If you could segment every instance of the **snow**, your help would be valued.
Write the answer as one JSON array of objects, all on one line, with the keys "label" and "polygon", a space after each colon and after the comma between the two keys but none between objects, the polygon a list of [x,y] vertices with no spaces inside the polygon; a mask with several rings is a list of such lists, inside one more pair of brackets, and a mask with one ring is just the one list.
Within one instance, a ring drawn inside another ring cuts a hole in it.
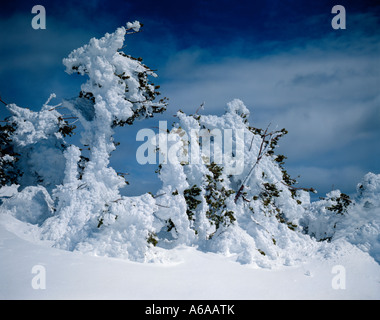
[{"label": "snow", "polygon": [[[311,202],[307,190],[294,187],[275,152],[277,141],[287,130],[262,130],[250,126],[248,119],[250,111],[239,98],[229,102],[222,116],[178,113],[172,131],[163,130],[150,138],[151,150],[158,151],[160,160],[159,175],[163,185],[156,195],[148,193],[133,197],[121,196],[120,190],[126,183],[109,164],[111,153],[116,147],[113,136],[115,124],[152,116],[164,103],[154,103],[154,85],[149,82],[148,76],[157,76],[139,60],[120,52],[129,29],[138,32],[141,24],[135,21],[99,39],[93,38],[85,45],[71,52],[63,62],[68,73],[78,73],[88,77],[78,98],[68,99],[55,106],[48,105],[55,95],[51,95],[39,112],[11,104],[6,106],[11,113],[15,130],[4,143],[4,150],[11,146],[19,155],[19,162],[5,154],[23,174],[14,185],[0,187],[0,296],[6,298],[81,298],[212,299],[314,298],[325,299],[379,298],[380,228],[380,174],[368,173],[358,185],[356,197],[349,198],[338,190],[332,191],[319,201]],[[64,133],[67,128],[56,106],[68,108],[83,126],[81,143],[89,150],[85,154],[80,146],[67,144]],[[37,273],[45,269],[47,288],[38,289]],[[160,123],[160,129],[168,126]]]},{"label": "snow", "polygon": [[[367,254],[347,243],[342,243],[337,253],[323,259],[312,258],[298,266],[283,266],[271,270],[236,263],[233,255],[227,257],[212,253],[203,253],[193,247],[181,246],[171,251],[171,261],[163,263],[139,263],[121,259],[93,256],[51,248],[48,243],[39,240],[35,226],[20,221],[9,215],[0,215],[0,299],[154,299],[181,299],[185,300],[204,299],[240,299],[244,300],[257,299],[380,299],[380,266]],[[46,289],[33,289],[31,282],[35,276],[32,272],[33,266],[43,266],[46,271]],[[332,273],[334,266],[344,266],[346,273],[346,289],[334,289],[332,283],[336,274]]]},{"label": "snow", "polygon": [[139,21],[134,21],[133,23],[129,22],[128,21],[126,25],[128,30],[131,29],[136,32],[140,32],[139,31],[141,27],[141,25]]}]

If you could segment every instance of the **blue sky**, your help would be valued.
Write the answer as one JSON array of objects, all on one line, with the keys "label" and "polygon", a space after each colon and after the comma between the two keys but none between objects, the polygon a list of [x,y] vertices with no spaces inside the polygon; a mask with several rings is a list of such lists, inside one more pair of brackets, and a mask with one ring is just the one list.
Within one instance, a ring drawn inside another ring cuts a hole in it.
[{"label": "blue sky", "polygon": [[[201,103],[205,101],[205,113],[221,114],[227,102],[240,97],[251,111],[251,125],[265,128],[270,122],[273,128],[287,128],[289,133],[281,142],[278,152],[287,155],[286,168],[295,177],[299,175],[300,186],[317,188],[321,197],[334,187],[351,194],[363,175],[369,171],[380,173],[380,7],[377,1],[273,1],[76,1],[61,1],[14,1],[3,4],[0,13],[0,95],[5,100],[37,111],[52,92],[57,94],[57,101],[77,95],[85,79],[65,74],[62,60],[74,49],[88,42],[91,37],[99,37],[130,21],[138,20],[144,24],[144,32],[126,37],[127,53],[143,58],[146,64],[157,71],[162,94],[171,100],[165,115],[117,131],[116,139],[122,143],[113,156],[113,164],[118,171],[129,172],[131,185],[124,190],[128,194],[137,194],[150,190],[154,192],[159,185],[152,166],[139,166],[134,158],[138,145],[134,139],[139,128],[157,126],[159,120],[172,120],[172,116],[179,108],[192,114]],[[331,9],[338,3],[346,8],[346,30],[334,30],[331,26]],[[33,30],[31,8],[37,4],[45,5],[46,13],[46,30]],[[0,117],[7,116],[1,108]]]}]

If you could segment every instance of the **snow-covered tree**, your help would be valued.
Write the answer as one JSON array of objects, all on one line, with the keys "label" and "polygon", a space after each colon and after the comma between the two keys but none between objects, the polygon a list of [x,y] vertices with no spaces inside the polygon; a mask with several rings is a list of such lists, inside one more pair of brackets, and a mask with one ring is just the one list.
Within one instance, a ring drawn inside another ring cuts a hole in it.
[{"label": "snow-covered tree", "polygon": [[357,246],[364,251],[369,252],[372,257],[378,262],[380,262],[380,240],[379,236],[380,232],[380,174],[375,174],[370,172],[365,175],[363,179],[357,186],[357,193],[352,198],[338,190],[335,190],[327,194],[327,196],[318,201],[312,202],[301,222],[304,227],[305,232],[314,238],[318,241],[322,241],[326,240],[333,243],[340,240],[344,239]]},{"label": "snow-covered tree", "polygon": [[21,174],[21,173],[16,167],[16,163],[18,160],[18,154],[16,153],[12,144],[12,135],[15,130],[14,124],[8,123],[4,125],[0,125],[0,186],[16,184]]},{"label": "snow-covered tree", "polygon": [[[227,105],[226,113],[222,116],[194,115],[186,115],[182,112],[177,113],[178,122],[168,136],[168,150],[178,144],[177,161],[169,161],[160,165],[160,177],[163,182],[163,187],[158,193],[160,197],[156,200],[164,205],[155,213],[163,225],[157,235],[158,244],[167,247],[178,244],[197,245],[206,250],[237,254],[240,262],[266,264],[267,259],[286,261],[289,257],[286,252],[292,248],[299,250],[307,242],[310,246],[313,241],[305,235],[299,223],[310,200],[308,192],[315,190],[294,187],[295,180],[290,178],[283,166],[284,156],[276,155],[275,151],[279,138],[286,134],[286,130],[273,131],[257,129],[248,124],[249,111],[241,100],[235,99]],[[217,137],[212,139],[212,134],[223,133],[224,142],[221,147]],[[185,159],[193,159],[193,152],[199,150],[200,161],[196,163]],[[189,134],[199,132],[202,138],[188,139]],[[223,152],[223,162],[214,162]],[[207,151],[211,145],[215,153]],[[159,133],[157,140],[163,139]],[[233,148],[228,148],[228,143],[232,144]],[[241,166],[241,171],[236,169]]]},{"label": "snow-covered tree", "polygon": [[86,75],[88,79],[82,86],[78,98],[65,102],[65,106],[77,116],[84,127],[84,131],[82,135],[82,143],[90,147],[89,161],[83,175],[83,183],[87,181],[92,184],[96,181],[108,182],[107,188],[122,187],[124,182],[113,170],[108,167],[110,154],[115,148],[113,137],[113,127],[131,124],[137,119],[151,117],[156,113],[162,113],[166,107],[165,98],[156,102],[156,98],[160,93],[156,90],[160,87],[150,82],[149,77],[158,77],[153,71],[141,62],[141,58],[133,58],[122,51],[125,35],[140,30],[140,22],[128,23],[128,29],[121,27],[111,34],[107,34],[101,39],[92,38],[88,44],[73,51],[63,62],[66,67],[66,72],[70,74],[75,73]]},{"label": "snow-covered tree", "polygon": [[[130,248],[123,253],[128,256],[128,252],[134,251],[134,259],[143,260],[148,242],[152,243],[154,199],[149,195],[133,200],[120,196],[119,189],[125,186],[125,180],[109,164],[111,153],[116,147],[113,137],[115,126],[132,125],[135,120],[143,119],[164,111],[167,103],[165,98],[156,101],[160,93],[150,79],[157,76],[152,70],[142,63],[142,59],[129,56],[123,52],[125,35],[138,32],[142,26],[137,22],[127,24],[127,28],[122,27],[100,39],[92,38],[88,44],[73,51],[63,62],[69,74],[76,73],[89,77],[82,86],[78,98],[64,101],[63,106],[69,109],[80,121],[84,129],[82,133],[81,141],[89,150],[89,155],[85,157],[77,146],[72,146],[65,151],[66,165],[63,183],[54,190],[54,197],[57,201],[57,213],[43,225],[45,237],[56,241],[57,246],[71,250],[80,247],[84,250],[90,246],[92,236],[98,232],[104,232],[118,241],[122,238],[123,246]],[[116,249],[111,247],[104,252],[112,255]],[[126,230],[139,230],[134,236]],[[139,210],[140,204],[145,210]],[[93,251],[100,250],[95,247]]]},{"label": "snow-covered tree", "polygon": [[[2,126],[1,144],[2,184],[18,183],[21,187],[20,192],[4,202],[3,209],[15,213],[17,217],[24,221],[41,225],[42,238],[54,241],[56,247],[72,250],[78,249],[106,255],[122,255],[134,260],[144,261],[150,259],[146,249],[154,246],[153,214],[155,207],[155,199],[149,194],[133,198],[122,197],[118,191],[125,186],[125,179],[109,166],[110,154],[116,147],[113,136],[115,126],[133,125],[134,121],[150,117],[165,110],[167,103],[165,98],[157,100],[159,86],[154,85],[150,79],[158,76],[152,70],[142,63],[142,58],[134,58],[123,52],[125,34],[138,33],[142,25],[136,21],[98,39],[92,38],[88,44],[73,51],[63,62],[69,74],[76,73],[88,77],[87,81],[83,84],[78,97],[64,101],[58,105],[52,106],[48,104],[55,95],[51,95],[40,111],[34,111],[11,104],[5,105],[11,113],[7,126]],[[69,118],[74,122],[79,121],[83,127],[81,141],[89,151],[87,155],[82,152],[83,148],[66,143],[65,137],[72,134],[75,126],[67,122]],[[30,202],[30,208],[20,215],[25,202]],[[70,110],[70,115],[60,114],[59,109]],[[105,246],[103,237],[107,237],[108,245]],[[23,173],[21,177],[17,170]]]},{"label": "snow-covered tree", "polygon": [[52,106],[48,103],[56,96],[52,94],[43,106],[40,111],[36,112],[29,109],[20,107],[14,104],[7,105],[7,108],[12,115],[8,120],[15,128],[10,142],[15,152],[19,155],[17,164],[17,168],[23,175],[16,181],[22,188],[39,185],[46,187],[50,191],[63,182],[63,172],[65,165],[65,159],[63,155],[67,145],[64,139],[66,135],[71,134],[72,127],[70,127],[61,114],[55,109],[58,106]]}]

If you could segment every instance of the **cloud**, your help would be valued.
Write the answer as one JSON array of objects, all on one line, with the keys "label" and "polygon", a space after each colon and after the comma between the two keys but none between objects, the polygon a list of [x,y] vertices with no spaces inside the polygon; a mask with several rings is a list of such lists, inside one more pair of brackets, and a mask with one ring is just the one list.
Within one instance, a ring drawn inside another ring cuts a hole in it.
[{"label": "cloud", "polygon": [[[204,37],[221,32],[215,24],[217,15],[210,25],[197,24],[194,33],[203,39],[196,39],[189,30],[173,30],[173,22],[158,19],[155,15],[147,16],[143,22],[147,22],[144,33],[127,39],[127,52],[135,56],[142,56],[147,64],[158,71],[162,94],[170,98],[170,105],[166,115],[168,119],[180,108],[192,114],[204,100],[205,107],[204,113],[222,113],[227,102],[235,98],[241,98],[251,110],[251,124],[261,128],[271,123],[271,128],[287,128],[290,134],[281,140],[279,152],[288,156],[288,166],[311,181],[313,174],[318,185],[310,183],[313,187],[334,185],[353,186],[352,180],[369,169],[379,172],[379,163],[373,158],[380,155],[378,144],[380,137],[379,57],[380,53],[379,19],[373,14],[367,13],[355,14],[350,12],[347,18],[347,30],[318,32],[318,27],[321,22],[329,24],[329,20],[320,16],[308,17],[307,30],[315,30],[308,39],[302,31],[302,38],[288,34],[285,41],[279,36],[262,40],[271,31],[260,27],[252,37],[246,32],[228,32],[228,38],[208,39]],[[94,36],[99,37],[127,21],[119,23],[122,15],[129,7],[124,5],[112,20],[110,10],[99,10],[105,5],[95,0],[84,4],[70,1],[67,5],[47,9],[47,30],[33,30],[30,25],[32,17],[30,10],[7,17],[0,21],[1,53],[0,77],[7,82],[1,89],[1,95],[23,106],[30,106],[30,101],[38,108],[52,92],[56,92],[59,98],[75,96],[84,80],[65,75],[61,60],[72,50],[81,46]],[[127,144],[136,137],[132,133],[120,141]],[[115,163],[121,161],[115,153]],[[264,34],[260,38],[257,33],[263,30]],[[282,29],[279,21],[276,30]],[[249,24],[252,32],[254,24]],[[230,41],[222,43],[223,39]]]},{"label": "cloud", "polygon": [[[324,37],[312,39],[295,39],[281,46],[260,44],[261,48],[267,47],[266,51],[243,57],[232,44],[223,50],[231,54],[222,57],[214,55],[216,50],[194,47],[173,54],[160,76],[168,80],[162,84],[162,92],[170,98],[172,113],[180,108],[186,112],[193,113],[201,103],[205,100],[205,113],[222,113],[227,102],[235,98],[241,98],[251,110],[251,124],[260,127],[266,127],[270,122],[272,128],[287,128],[290,134],[280,142],[280,152],[289,156],[288,164],[296,168],[301,163],[311,166],[318,182],[324,189],[333,184],[352,189],[353,182],[370,167],[374,168],[373,162],[370,158],[376,148],[376,141],[380,141],[380,94],[379,90],[380,76],[379,72],[380,36],[373,32],[374,25],[380,27],[379,21],[370,14],[351,14],[351,25],[357,26],[353,31],[347,30],[345,35],[332,33]],[[358,21],[364,21],[361,29]],[[380,167],[378,163],[375,170],[380,171]]]},{"label": "cloud", "polygon": [[[346,57],[350,52],[335,56],[325,55],[313,58],[309,49],[292,56],[286,52],[256,60],[228,59],[217,64],[203,65],[196,62],[199,52],[181,53],[180,58],[169,68],[178,71],[177,76],[171,75],[172,81],[162,85],[165,94],[171,98],[171,105],[192,113],[202,101],[206,102],[205,112],[220,113],[228,101],[236,97],[240,98],[251,108],[254,122],[264,125],[270,122],[274,125],[288,128],[300,145],[306,148],[309,144],[308,152],[328,151],[338,143],[333,137],[339,137],[339,145],[347,144],[365,129],[361,125],[369,120],[368,116],[374,113],[378,106],[378,82],[380,78],[374,71],[377,57],[369,55]],[[313,139],[305,142],[305,135]]]},{"label": "cloud", "polygon": [[316,197],[322,197],[327,193],[333,190],[339,189],[343,192],[353,195],[355,193],[357,185],[362,179],[367,172],[358,166],[347,166],[330,168],[326,168],[310,166],[301,166],[303,167],[292,168],[288,168],[289,173],[294,173],[294,176],[300,175],[298,187],[315,187],[318,193]]},{"label": "cloud", "polygon": [[69,21],[61,20],[50,14],[47,7],[46,30],[34,30],[30,24],[33,17],[29,10],[16,13],[0,21],[0,34],[1,42],[0,61],[0,77],[7,82],[1,86],[1,93],[7,101],[14,102],[22,106],[38,109],[51,93],[55,92],[59,98],[67,97],[67,95],[60,96],[60,93],[77,94],[81,84],[72,76],[68,82],[69,76],[65,74],[62,60],[74,49],[81,46],[97,33],[91,28],[86,29],[71,25]]}]

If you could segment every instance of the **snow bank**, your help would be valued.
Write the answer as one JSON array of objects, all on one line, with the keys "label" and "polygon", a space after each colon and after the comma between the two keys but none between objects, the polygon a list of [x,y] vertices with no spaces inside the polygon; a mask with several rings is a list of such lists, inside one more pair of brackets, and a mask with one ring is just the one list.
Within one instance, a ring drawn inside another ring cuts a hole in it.
[{"label": "snow bank", "polygon": [[369,253],[379,264],[380,262],[380,181],[380,176],[369,172],[358,185],[357,188],[357,195],[355,199],[355,205],[350,208],[344,221],[337,227],[337,231],[335,237],[336,239],[341,238],[347,239],[351,243],[357,246],[364,251]]},{"label": "snow bank", "polygon": [[327,240],[333,243],[337,240],[344,239],[355,245],[364,251],[369,253],[376,261],[380,263],[380,183],[380,175],[369,173],[364,177],[362,182],[358,184],[356,196],[351,200],[349,205],[345,208],[339,205],[339,197],[343,194],[338,190],[332,191],[322,200],[311,203],[301,222],[307,233],[319,241]]},{"label": "snow bank", "polygon": [[[341,254],[325,259],[311,258],[300,266],[280,267],[275,270],[270,270],[238,264],[229,257],[204,252],[188,247],[181,247],[171,250],[172,263],[158,264],[138,263],[120,259],[84,255],[78,252],[69,252],[44,246],[39,240],[34,226],[26,224],[8,215],[0,215],[0,291],[0,299],[95,299],[192,300],[208,300],[295,299],[371,299],[378,300],[380,296],[380,266],[364,252],[350,245],[342,246],[340,250]],[[32,281],[36,274],[31,271],[36,265],[46,271],[45,289],[33,289]],[[337,265],[344,267],[346,272],[345,289],[334,289],[332,284],[337,274],[332,272]]]},{"label": "snow bank", "polygon": [[44,187],[40,186],[37,187],[31,186],[27,187],[20,192],[14,194],[7,199],[3,200],[1,207],[1,212],[9,214],[26,223],[41,225],[47,218],[52,216],[54,212],[53,206],[53,202],[49,194]]}]

